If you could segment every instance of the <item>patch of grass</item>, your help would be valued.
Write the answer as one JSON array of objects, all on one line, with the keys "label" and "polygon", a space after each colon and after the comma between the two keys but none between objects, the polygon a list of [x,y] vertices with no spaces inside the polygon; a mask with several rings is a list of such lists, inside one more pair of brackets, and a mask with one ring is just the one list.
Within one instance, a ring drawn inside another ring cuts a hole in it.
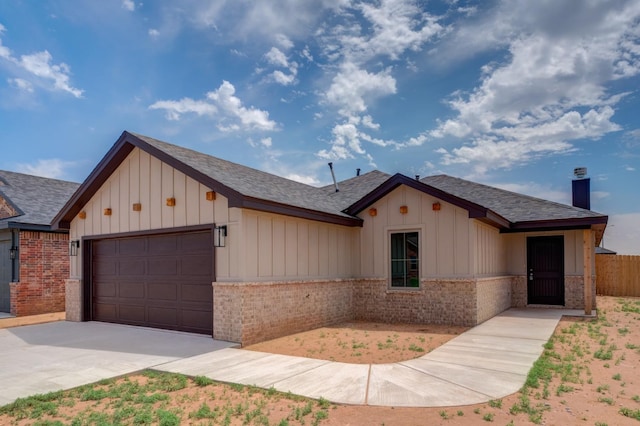
[{"label": "patch of grass", "polygon": [[602,348],[600,348],[595,352],[594,353],[594,358],[602,360],[611,360],[613,357],[613,353],[611,349],[606,350]]},{"label": "patch of grass", "polygon": [[449,419],[449,415],[445,410],[441,410],[439,413],[440,417],[446,420],[447,419]]},{"label": "patch of grass", "polygon": [[619,411],[619,413],[626,417],[632,418],[640,421],[640,409],[636,410],[634,410],[624,407],[622,407]]},{"label": "patch of grass", "polygon": [[606,385],[601,385],[597,387],[596,391],[599,393],[604,393],[605,390],[606,392],[610,388],[608,384],[604,384]]},{"label": "patch of grass", "polygon": [[498,400],[490,400],[488,403],[489,406],[495,408],[502,408],[502,400],[500,399],[496,399]]},{"label": "patch of grass", "polygon": [[495,415],[491,413],[487,413],[483,416],[483,420],[489,422],[493,422],[494,416]]},{"label": "patch of grass", "polygon": [[600,397],[599,396],[598,401],[601,402],[605,403],[609,405],[613,405],[614,403],[613,399],[608,397]]},{"label": "patch of grass", "polygon": [[556,393],[557,396],[561,396],[564,393],[572,392],[574,389],[573,387],[566,385],[563,383],[557,388]]},{"label": "patch of grass", "polygon": [[205,376],[195,376],[193,379],[194,383],[198,386],[203,387],[213,384],[214,382],[213,380]]},{"label": "patch of grass", "polygon": [[640,347],[640,345],[636,345],[631,343],[624,344],[626,348],[632,350],[639,349]]},{"label": "patch of grass", "polygon": [[634,395],[631,399],[635,401],[636,402],[640,402],[640,395]]},{"label": "patch of grass", "polygon": [[464,416],[464,412],[462,410],[458,410],[456,414],[458,414],[456,415],[460,417]]},{"label": "patch of grass", "polygon": [[423,352],[425,351],[424,348],[423,348],[412,343],[408,348],[410,351],[419,352]]},{"label": "patch of grass", "polygon": [[618,333],[624,336],[626,336],[629,332],[630,330],[626,327],[622,328],[620,328],[618,329]]},{"label": "patch of grass", "polygon": [[613,381],[614,380],[619,381],[621,380],[621,375],[618,373],[612,376]]},{"label": "patch of grass", "polygon": [[189,413],[189,418],[202,419],[213,419],[218,418],[219,414],[218,410],[212,410],[207,404],[203,402],[199,409],[193,412]]},{"label": "patch of grass", "polygon": [[181,424],[180,417],[174,412],[162,409],[158,409],[156,412],[156,418],[157,416],[159,426],[178,426]]},{"label": "patch of grass", "polygon": [[25,398],[20,398],[10,404],[0,407],[0,414],[7,414],[19,420],[27,418],[34,419],[38,419],[45,415],[49,415],[53,416],[57,414],[58,407],[61,403],[63,396],[63,392],[59,391],[45,394],[39,394]]}]

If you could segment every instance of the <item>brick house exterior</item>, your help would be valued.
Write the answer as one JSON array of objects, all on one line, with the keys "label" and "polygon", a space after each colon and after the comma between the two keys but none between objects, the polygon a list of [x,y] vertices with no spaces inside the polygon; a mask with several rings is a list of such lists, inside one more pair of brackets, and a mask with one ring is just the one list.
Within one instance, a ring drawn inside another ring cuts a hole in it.
[{"label": "brick house exterior", "polygon": [[68,232],[63,230],[53,231],[49,222],[79,185],[74,183],[5,171],[0,171],[0,310],[15,316],[23,316],[65,311],[65,282],[69,273],[69,255]]},{"label": "brick house exterior", "polygon": [[606,228],[607,216],[583,208],[546,201],[444,175],[415,179],[399,174],[391,175],[375,170],[319,189],[144,136],[125,132],[52,221],[56,229],[69,229],[71,240],[78,243],[79,255],[71,258],[66,307],[68,321],[93,320],[211,334],[214,338],[248,344],[351,319],[390,322],[431,323],[474,326],[511,307],[546,305],[589,310],[595,307],[594,252]]}]

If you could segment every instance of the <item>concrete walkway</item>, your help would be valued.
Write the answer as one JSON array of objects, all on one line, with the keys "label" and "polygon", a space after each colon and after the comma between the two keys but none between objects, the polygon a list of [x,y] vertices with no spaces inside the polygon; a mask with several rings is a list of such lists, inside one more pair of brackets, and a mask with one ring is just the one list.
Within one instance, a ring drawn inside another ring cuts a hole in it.
[{"label": "concrete walkway", "polygon": [[337,403],[384,406],[433,407],[455,406],[481,403],[516,393],[524,383],[529,370],[542,353],[543,347],[553,333],[562,315],[583,316],[583,311],[556,309],[511,309],[460,335],[433,351],[417,359],[391,364],[350,364],[258,352],[229,348],[156,366],[155,369],[195,376],[202,375],[219,381],[257,386],[314,398],[324,398]]}]

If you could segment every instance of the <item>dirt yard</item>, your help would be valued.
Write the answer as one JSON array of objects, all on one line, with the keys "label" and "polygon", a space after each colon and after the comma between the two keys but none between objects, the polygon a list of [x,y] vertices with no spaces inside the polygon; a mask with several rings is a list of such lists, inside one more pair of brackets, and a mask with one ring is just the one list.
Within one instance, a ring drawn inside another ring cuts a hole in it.
[{"label": "dirt yard", "polygon": [[391,363],[420,357],[465,331],[465,327],[434,325],[423,325],[387,324],[363,322],[350,322],[331,327],[325,327],[284,337],[246,347],[243,349],[350,363],[363,364]]},{"label": "dirt yard", "polygon": [[[113,424],[280,425],[470,425],[491,423],[501,425],[640,425],[640,299],[626,298],[598,297],[598,318],[591,320],[564,318],[545,347],[544,353],[534,366],[522,391],[502,399],[478,405],[440,408],[404,408],[337,405],[255,388],[215,383],[205,378],[194,378],[149,372],[25,400],[0,408],[0,425],[100,425]],[[353,323],[348,326],[322,329],[263,344],[260,350],[282,348],[276,352],[351,362],[389,362],[420,356],[459,333],[462,329],[421,327],[415,329],[383,325]]]}]

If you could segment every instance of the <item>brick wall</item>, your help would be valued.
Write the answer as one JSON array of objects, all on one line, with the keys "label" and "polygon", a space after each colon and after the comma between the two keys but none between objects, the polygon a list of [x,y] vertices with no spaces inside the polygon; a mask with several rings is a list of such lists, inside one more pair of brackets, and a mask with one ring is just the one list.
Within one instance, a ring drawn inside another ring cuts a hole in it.
[{"label": "brick wall", "polygon": [[477,291],[477,324],[481,323],[510,308],[512,301],[512,285],[513,277],[508,276],[496,277],[478,279],[476,283]]},{"label": "brick wall", "polygon": [[323,281],[260,282],[248,283],[229,283],[219,282],[213,283],[214,295],[214,338],[241,343],[247,345],[286,335],[346,321],[352,319],[352,280],[337,280]]},{"label": "brick wall", "polygon": [[75,321],[77,322],[82,321],[83,317],[82,307],[83,305],[82,294],[82,281],[77,279],[65,279],[66,311],[66,321]]},{"label": "brick wall", "polygon": [[528,297],[527,290],[527,276],[512,276],[512,288],[511,286],[512,295],[511,306],[515,308],[523,308],[527,306]]},{"label": "brick wall", "polygon": [[10,283],[11,299],[11,313],[16,316],[22,316],[65,311],[65,281],[69,274],[68,245],[68,235],[52,233],[29,231],[21,231],[19,238],[19,282]]},{"label": "brick wall", "polygon": [[422,280],[421,288],[413,290],[390,290],[386,279],[378,280],[354,280],[354,310],[355,318],[361,320],[395,323],[424,323],[462,325],[467,326],[476,325],[477,310],[476,301],[476,290],[474,280]]},{"label": "brick wall", "polygon": [[[578,309],[583,310],[585,306],[584,297],[584,276],[565,276],[565,307],[568,309]],[[592,276],[592,309],[596,309],[596,277]]]}]

